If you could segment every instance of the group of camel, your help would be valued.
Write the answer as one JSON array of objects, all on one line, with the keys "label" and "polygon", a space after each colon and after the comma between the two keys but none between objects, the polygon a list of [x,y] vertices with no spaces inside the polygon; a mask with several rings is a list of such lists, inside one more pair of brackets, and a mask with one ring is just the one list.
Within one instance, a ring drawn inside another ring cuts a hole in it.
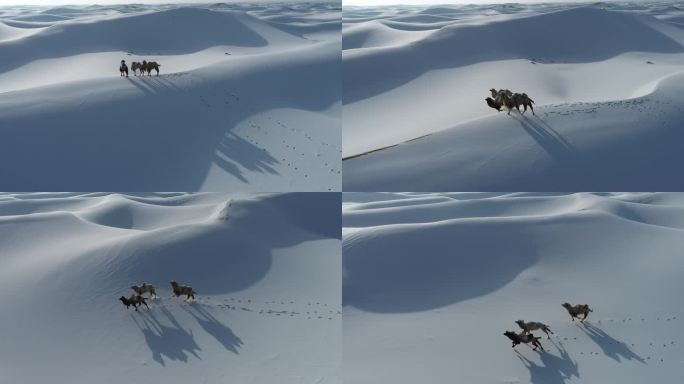
[{"label": "group of camel", "polygon": [[[144,282],[139,285],[134,285],[131,287],[135,293],[129,297],[121,296],[119,299],[128,310],[132,305],[137,312],[139,306],[143,305],[149,309],[146,299],[143,295],[147,293],[150,296],[147,298],[157,298],[156,288],[152,285]],[[192,287],[185,285],[180,285],[175,280],[170,282],[174,296],[179,297],[185,295],[188,301],[190,298],[195,299],[195,292]]]},{"label": "group of camel", "polygon": [[[131,69],[137,77],[138,74],[143,75],[147,73],[148,76],[151,76],[151,71],[154,70],[156,71],[156,75],[159,76],[159,68],[161,65],[154,61],[149,61],[144,60],[141,62],[131,62]],[[120,76],[128,77],[129,71],[128,67],[125,60],[121,60],[120,67]]]},{"label": "group of camel", "polygon": [[[543,352],[544,349],[540,342],[541,337],[535,337],[531,332],[535,330],[540,330],[546,334],[548,339],[553,333],[548,326],[540,322],[526,322],[523,320],[517,320],[516,323],[522,330],[521,334],[514,331],[507,331],[503,334],[512,341],[512,346],[513,348],[519,344],[530,344],[534,347],[533,350],[537,350],[539,347]],[[561,305],[569,312],[572,322],[576,318],[583,322],[586,320],[590,312],[594,311],[586,304],[572,305],[566,302]],[[580,315],[584,316],[580,319],[580,316]]]},{"label": "group of camel", "polygon": [[[502,107],[508,108],[508,115],[510,115],[511,110],[515,108],[522,114],[527,111],[528,105],[531,110],[533,115],[535,115],[533,107],[534,101],[525,93],[514,93],[507,89],[501,89],[497,91],[495,88],[490,89],[491,97],[488,97],[484,100],[487,102],[488,106],[501,112]],[[520,112],[520,106],[524,107],[523,112]]]}]

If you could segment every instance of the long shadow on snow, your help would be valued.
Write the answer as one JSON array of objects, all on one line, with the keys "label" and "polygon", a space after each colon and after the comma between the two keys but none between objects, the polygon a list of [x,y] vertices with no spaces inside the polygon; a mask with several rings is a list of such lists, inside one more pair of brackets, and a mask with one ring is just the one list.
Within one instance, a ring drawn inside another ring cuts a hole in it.
[{"label": "long shadow on snow", "polygon": [[490,293],[504,286],[536,262],[538,258],[534,244],[526,233],[526,226],[515,220],[469,220],[465,222],[459,220],[432,224],[390,226],[387,230],[380,226],[373,235],[361,237],[351,235],[343,240],[343,305],[349,305],[371,312],[391,313],[423,311],[448,305]]},{"label": "long shadow on snow", "polygon": [[622,362],[622,360],[635,360],[643,364],[647,362],[641,357],[630,349],[624,342],[617,340],[609,335],[604,331],[596,326],[584,321],[583,326],[575,325],[579,328],[597,344],[602,350],[605,355],[618,362]]},{"label": "long shadow on snow", "polygon": [[569,355],[562,343],[557,344],[551,341],[561,355],[559,356],[543,351],[539,351],[539,355],[542,365],[539,365],[524,356],[516,350],[517,356],[529,371],[531,384],[564,384],[573,377],[580,378],[578,367],[578,363],[573,360]]},{"label": "long shadow on snow", "polygon": [[[274,109],[295,109],[309,111],[322,111],[341,100],[341,85],[339,81],[340,57],[334,53],[335,44],[316,49],[329,49],[331,54],[301,55],[284,54],[272,55],[268,60],[247,58],[256,62],[243,66],[237,74],[233,65],[220,64],[207,69],[205,73],[222,71],[224,75],[203,79],[192,73],[127,79],[141,92],[131,94],[121,87],[111,98],[90,97],[77,87],[63,86],[43,87],[40,95],[32,91],[13,92],[0,98],[0,172],[5,190],[72,190],[143,191],[176,190],[196,191],[202,186],[211,165],[216,164],[240,186],[248,182],[244,171],[276,174],[275,165],[279,162],[271,154],[230,132],[236,125],[254,115]],[[62,100],[67,104],[57,109],[46,108],[37,114],[28,107],[41,99]],[[109,89],[116,86],[111,79],[89,81],[90,88]],[[241,101],[236,105],[225,104],[234,100],[228,94],[237,92]],[[251,187],[247,184],[237,189],[250,192]],[[289,185],[292,180],[283,180],[283,185]]]},{"label": "long shadow on snow", "polygon": [[[234,79],[235,83],[227,89],[240,89],[249,91],[240,95],[240,102],[237,107],[228,111],[225,124],[229,127],[217,141],[212,161],[226,172],[243,182],[247,182],[240,167],[252,172],[278,174],[275,166],[281,162],[265,150],[252,144],[230,131],[235,126],[246,118],[268,110],[283,108],[292,108],[312,111],[325,109],[341,99],[341,84],[337,80],[342,62],[333,54],[318,61],[295,64],[288,63],[276,68],[272,67],[266,72],[242,75]],[[257,86],[250,85],[259,83],[267,85]],[[236,109],[240,111],[239,115],[234,113]]]},{"label": "long shadow on snow", "polygon": [[184,306],[181,306],[186,312],[192,316],[205,331],[216,339],[225,349],[239,355],[238,349],[243,343],[241,339],[234,334],[232,330],[217,319],[210,313],[199,303],[194,302],[189,305],[192,310],[189,309]]},{"label": "long shadow on snow", "polygon": [[560,134],[541,118],[536,116],[526,118],[525,116],[515,114],[514,118],[539,146],[545,150],[549,155],[558,165],[570,167],[577,164],[580,160],[580,154],[577,149]]},{"label": "long shadow on snow", "polygon": [[175,361],[188,362],[189,354],[200,360],[198,353],[201,349],[195,341],[192,331],[184,329],[173,315],[166,308],[161,307],[161,312],[171,325],[169,326],[158,320],[154,314],[154,310],[141,310],[137,313],[141,316],[130,315],[143,334],[146,342],[152,353],[154,360],[164,367],[166,364],[164,358]]},{"label": "long shadow on snow", "polygon": [[[272,156],[263,150],[251,144],[246,140],[238,136],[231,132],[227,132],[221,140],[217,148],[217,155],[214,160],[215,164],[219,165],[225,171],[231,174],[243,182],[248,182],[240,170],[231,159],[242,159],[238,163],[248,170],[254,172],[258,172],[274,174],[279,174],[273,167],[279,162]],[[250,161],[244,161],[244,159],[250,159]]]}]

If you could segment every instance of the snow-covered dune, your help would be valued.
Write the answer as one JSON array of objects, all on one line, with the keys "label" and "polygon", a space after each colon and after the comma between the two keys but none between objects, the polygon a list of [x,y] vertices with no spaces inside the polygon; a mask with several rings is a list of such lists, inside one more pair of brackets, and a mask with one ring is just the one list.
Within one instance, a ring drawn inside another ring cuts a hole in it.
[{"label": "snow-covered dune", "polygon": [[[610,6],[541,5],[513,10],[500,6],[478,8],[499,11],[475,16],[472,9],[453,7],[454,14],[445,13],[443,8],[428,8],[420,12],[412,8],[393,16],[383,12],[374,19],[358,22],[345,17],[343,44],[344,100],[343,157],[351,159],[344,163],[344,190],[366,191],[379,190],[562,190],[621,189],[677,189],[678,182],[668,177],[673,168],[671,155],[681,152],[675,128],[664,135],[661,126],[677,127],[681,121],[678,76],[684,69],[684,32],[680,26],[650,12]],[[490,88],[505,88],[531,95],[540,120],[532,117],[507,116],[488,107],[484,101]],[[590,174],[600,168],[602,179],[582,175],[568,178],[564,171],[567,164],[549,159],[546,147],[556,141],[565,142],[577,151],[573,166],[579,174]],[[395,27],[392,23],[406,23],[408,15],[437,17],[432,20],[420,19],[415,30]],[[643,165],[640,169],[616,166],[624,154],[628,152]],[[640,145],[640,140],[663,147],[668,156]],[[566,175],[562,182],[546,180],[548,172]],[[609,156],[608,162],[594,163],[596,157]],[[507,175],[509,166],[526,168]],[[634,183],[621,172],[628,169]],[[644,103],[643,107],[631,111],[631,106]],[[438,26],[432,29],[422,28],[421,24]],[[449,16],[452,22],[437,21]],[[617,174],[604,179],[606,173]]]},{"label": "snow-covered dune", "polygon": [[[676,383],[684,363],[684,314],[679,297],[684,287],[681,278],[684,262],[681,252],[684,226],[684,195],[680,193],[481,194],[451,193],[444,194],[386,193],[382,194],[346,194],[343,198],[343,323],[345,379],[355,383],[413,383],[427,380],[432,383],[569,383],[606,382],[639,383],[647,382]],[[543,321],[554,333],[551,339],[541,338],[546,352],[535,352],[525,345],[511,349],[510,341],[502,334],[506,330],[520,331],[514,320]],[[593,309],[585,325],[574,324],[561,304],[565,302],[586,303]]]},{"label": "snow-covered dune", "polygon": [[499,115],[480,119],[385,149],[344,161],[344,184],[346,190],[400,190],[409,186],[416,191],[487,191],[524,190],[547,191],[570,190],[606,190],[612,188],[634,191],[644,189],[682,190],[684,182],[678,175],[684,172],[684,163],[680,159],[684,134],[679,128],[684,119],[684,111],[678,101],[684,76],[676,75],[658,82],[654,92],[639,98],[617,101],[558,104],[537,108],[537,116]]},{"label": "snow-covered dune", "polygon": [[[0,194],[0,304],[4,310],[0,322],[0,378],[7,383],[114,383],[148,381],[171,383],[272,383],[340,383],[340,194],[241,195],[189,194],[124,195],[95,193],[91,194]],[[116,298],[133,293],[129,286],[144,280],[157,286],[160,299],[147,300],[151,309],[127,310]],[[169,281],[173,279],[191,285],[198,293],[196,303],[171,297]]]},{"label": "snow-covered dune", "polygon": [[[340,190],[340,134],[341,106],[339,17],[336,28],[331,14],[339,13],[339,7],[311,4],[309,8],[288,8],[284,13],[299,21],[271,21],[258,10],[248,7],[122,6],[111,6],[121,12],[96,7],[66,8],[38,11],[24,10],[0,16],[0,86],[0,138],[3,167],[0,171],[4,190],[213,190],[229,188],[234,191]],[[118,76],[118,63],[124,58],[127,62],[153,60],[162,64],[160,77]],[[19,21],[20,17],[54,15],[68,19],[57,22]],[[274,4],[263,8],[286,8],[286,4]]]},{"label": "snow-covered dune", "polygon": [[32,34],[33,33],[38,32],[34,29],[24,28],[19,28],[8,25],[0,22],[0,42],[8,41],[18,39]]},{"label": "snow-covered dune", "polygon": [[[683,53],[684,49],[673,37],[684,36],[676,27],[667,25],[650,17],[589,7],[581,7],[525,17],[512,18],[497,22],[451,24],[437,30],[413,44],[384,49],[372,49],[346,52],[344,65],[345,83],[344,103],[351,103],[387,92],[416,78],[427,71],[465,66],[482,62],[521,59],[530,59],[543,63],[559,62],[574,63],[601,61],[628,52]],[[402,71],[392,72],[390,76],[380,76],[391,62],[402,62]],[[540,36],[542,31],[548,31],[546,36]]]},{"label": "snow-covered dune", "polygon": [[270,43],[261,35],[265,32],[269,32],[285,41],[295,42],[296,38],[283,32],[277,31],[266,23],[242,12],[215,12],[210,10],[197,8],[178,8],[154,12],[147,12],[108,18],[97,18],[93,20],[77,21],[52,26],[24,40],[1,46],[2,51],[9,57],[0,64],[0,71],[4,72],[30,62],[44,58],[64,57],[81,53],[120,51],[143,54],[153,53],[157,55],[193,52],[220,45],[243,47],[260,47]]}]

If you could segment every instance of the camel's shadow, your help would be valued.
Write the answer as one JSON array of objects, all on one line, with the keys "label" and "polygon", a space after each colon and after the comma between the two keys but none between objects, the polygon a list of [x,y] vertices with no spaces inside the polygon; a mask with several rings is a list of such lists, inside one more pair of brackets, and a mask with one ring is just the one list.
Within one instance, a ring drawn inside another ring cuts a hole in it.
[{"label": "camel's shadow", "polygon": [[541,118],[537,116],[527,118],[521,115],[514,117],[535,142],[543,149],[547,152],[550,157],[557,163],[561,165],[576,165],[581,159],[580,152],[566,139]]},{"label": "camel's shadow", "polygon": [[577,362],[572,359],[561,342],[557,344],[551,340],[551,342],[559,352],[559,356],[550,353],[545,351],[539,351],[539,356],[543,365],[539,365],[525,357],[517,351],[518,357],[529,371],[530,377],[530,382],[534,384],[564,384],[573,377],[579,378],[580,376]]},{"label": "camel's shadow", "polygon": [[190,304],[191,310],[185,307],[182,307],[185,311],[191,315],[205,331],[216,339],[226,349],[236,354],[239,354],[238,350],[243,343],[241,339],[234,334],[232,330],[217,319],[200,304],[195,302]]},{"label": "camel's shadow", "polygon": [[[190,355],[201,361],[199,354],[201,350],[193,334],[192,330],[183,328],[177,319],[168,309],[161,307],[160,311],[164,317],[163,321],[154,314],[156,309],[137,312],[139,316],[131,315],[133,320],[142,332],[146,342],[152,353],[153,360],[166,367],[166,360],[179,361],[187,363]],[[216,339],[225,349],[237,354],[240,347],[243,343],[241,339],[235,335],[231,329],[222,323],[198,303],[191,303],[188,308],[182,306],[180,307],[196,320],[203,330]]]},{"label": "camel's shadow", "polygon": [[130,315],[142,332],[146,342],[152,353],[154,360],[164,367],[166,364],[164,358],[177,361],[188,362],[188,355],[191,355],[200,360],[200,358],[197,352],[201,350],[194,338],[192,331],[184,329],[173,315],[167,309],[162,307],[161,312],[171,324],[171,326],[163,324],[155,315],[153,311],[139,311],[140,317]]},{"label": "camel's shadow", "polygon": [[610,336],[604,331],[596,326],[585,322],[583,327],[579,325],[576,325],[600,347],[605,355],[618,362],[622,362],[624,360],[635,360],[646,365],[646,361],[641,357],[630,349],[626,344]]}]

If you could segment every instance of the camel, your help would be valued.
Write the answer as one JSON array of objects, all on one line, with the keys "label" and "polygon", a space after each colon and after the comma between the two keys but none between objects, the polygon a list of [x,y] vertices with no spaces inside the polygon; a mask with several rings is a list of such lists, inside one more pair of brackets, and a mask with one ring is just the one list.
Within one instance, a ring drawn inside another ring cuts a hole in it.
[{"label": "camel", "polygon": [[517,109],[519,113],[521,104],[524,108],[523,112],[520,114],[524,114],[527,110],[528,105],[531,110],[533,115],[535,115],[535,113],[532,104],[534,104],[534,101],[525,93],[516,93],[514,94],[513,95],[513,100],[516,106],[516,110]]},{"label": "camel", "polygon": [[507,108],[508,112],[507,114],[510,115],[510,113],[513,108],[517,108],[517,106],[513,98],[513,95],[509,96],[510,91],[506,92],[508,90],[500,90],[498,94],[497,99],[495,99],[496,102],[502,105]]},{"label": "camel", "polygon": [[138,307],[142,305],[145,305],[149,310],[149,307],[143,297],[139,295],[132,295],[128,298],[122,296],[118,299],[128,308],[132,305],[136,311],[138,311]]},{"label": "camel", "polygon": [[[488,91],[490,91],[491,97],[486,98],[485,100],[490,107],[500,112],[502,105],[508,109],[508,115],[510,115],[511,110],[515,108],[522,114],[527,111],[528,106],[534,116],[535,114],[533,107],[534,101],[525,93],[514,93],[507,89],[501,89],[497,90],[493,88]],[[525,107],[521,113],[520,106]]]},{"label": "camel", "polygon": [[512,341],[512,348],[522,343],[527,344],[531,344],[534,346],[533,350],[537,350],[539,347],[543,352],[544,349],[539,341],[540,338],[535,336],[531,334],[523,333],[518,334],[513,331],[507,331],[503,333],[507,337]]},{"label": "camel", "polygon": [[159,76],[159,68],[161,65],[154,61],[146,62],[148,61],[144,60],[143,61],[141,65],[141,69],[143,74],[147,71],[148,76],[151,76],[151,72],[153,69],[157,71],[156,72],[157,76]]},{"label": "camel", "polygon": [[517,320],[516,323],[523,331],[525,333],[531,334],[535,330],[541,330],[546,334],[548,339],[550,339],[550,334],[554,334],[553,333],[548,326],[540,322],[526,322],[523,320]]},{"label": "camel", "polygon": [[179,285],[175,280],[170,282],[173,292],[174,296],[178,297],[182,295],[186,295],[186,300],[190,299],[191,298],[195,299],[195,292],[192,287],[185,285]]},{"label": "camel", "polygon": [[120,76],[123,76],[128,77],[128,67],[125,62],[125,60],[121,60],[120,67]]},{"label": "camel", "polygon": [[566,302],[561,305],[567,310],[571,317],[572,321],[573,321],[581,315],[584,317],[579,321],[584,322],[588,316],[589,312],[593,312],[593,310],[589,308],[588,304],[579,304],[574,306]]},{"label": "camel", "polygon": [[138,72],[141,74],[143,74],[142,65],[142,63],[138,62],[132,62],[131,65],[131,69],[134,73],[134,75],[138,76]]},{"label": "camel", "polygon": [[150,298],[154,297],[158,297],[156,293],[156,288],[152,285],[145,282],[144,282],[139,286],[135,285],[131,287],[135,292],[136,294],[141,296],[145,293],[149,293],[150,294]]},{"label": "camel", "polygon": [[501,104],[497,103],[493,98],[489,97],[488,97],[484,100],[487,102],[488,106],[500,112],[501,110]]}]

